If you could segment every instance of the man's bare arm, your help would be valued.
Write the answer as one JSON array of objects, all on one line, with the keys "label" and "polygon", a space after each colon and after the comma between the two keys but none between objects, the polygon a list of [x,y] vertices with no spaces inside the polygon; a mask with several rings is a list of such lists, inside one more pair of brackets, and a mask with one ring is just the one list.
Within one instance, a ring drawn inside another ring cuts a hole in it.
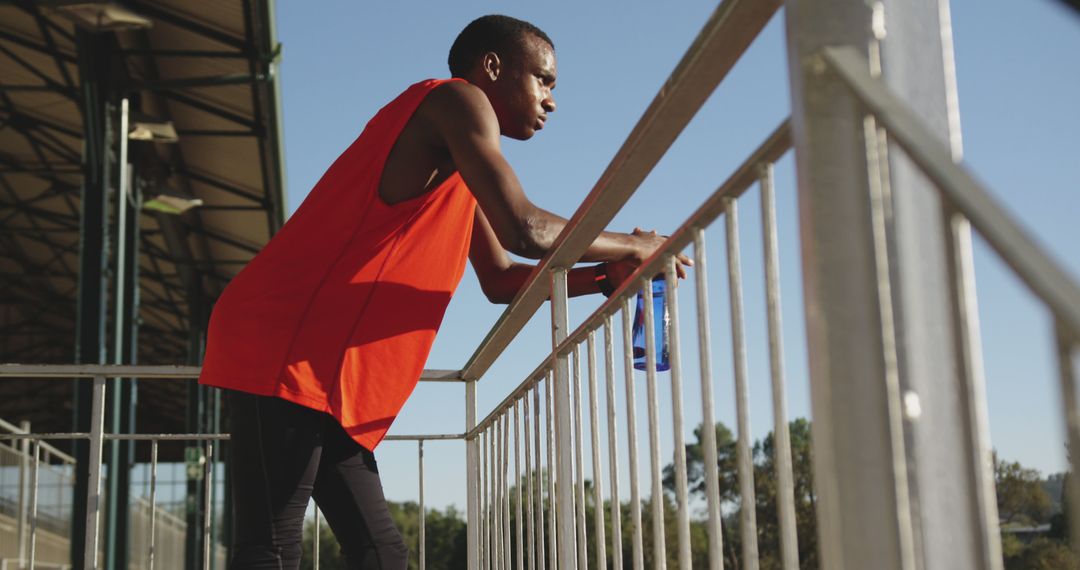
[{"label": "man's bare arm", "polygon": [[[449,82],[432,92],[424,107],[426,116],[444,141],[458,170],[476,198],[502,247],[515,254],[534,259],[543,257],[567,223],[566,219],[538,207],[527,198],[517,177],[501,152],[499,123],[486,97],[479,88],[462,82]],[[633,260],[639,263],[650,256],[663,242],[662,237],[644,233],[636,235],[603,231],[582,257],[580,261],[614,261]]]}]

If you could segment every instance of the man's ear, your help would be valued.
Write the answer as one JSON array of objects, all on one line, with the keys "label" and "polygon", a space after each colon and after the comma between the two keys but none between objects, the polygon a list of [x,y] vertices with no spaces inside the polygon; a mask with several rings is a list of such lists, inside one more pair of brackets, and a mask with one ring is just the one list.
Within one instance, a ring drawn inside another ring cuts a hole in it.
[{"label": "man's ear", "polygon": [[493,52],[488,52],[484,54],[481,64],[483,72],[491,82],[496,81],[501,71],[501,62],[499,56]]}]

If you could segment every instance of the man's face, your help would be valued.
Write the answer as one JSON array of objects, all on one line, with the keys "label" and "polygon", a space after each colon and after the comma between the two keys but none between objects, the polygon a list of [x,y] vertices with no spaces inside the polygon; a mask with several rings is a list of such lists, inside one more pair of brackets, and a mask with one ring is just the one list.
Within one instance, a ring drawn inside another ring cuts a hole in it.
[{"label": "man's face", "polygon": [[502,60],[498,77],[489,96],[499,121],[501,134],[519,140],[527,140],[543,127],[549,113],[556,109],[552,93],[556,80],[556,59],[552,48],[547,42],[530,34],[523,38],[523,44],[517,52]]}]

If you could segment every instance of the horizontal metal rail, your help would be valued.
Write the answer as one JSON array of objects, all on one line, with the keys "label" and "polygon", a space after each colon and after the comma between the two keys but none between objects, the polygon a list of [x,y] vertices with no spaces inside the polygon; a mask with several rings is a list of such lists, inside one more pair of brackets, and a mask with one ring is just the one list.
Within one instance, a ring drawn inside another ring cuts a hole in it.
[{"label": "horizontal metal rail", "polygon": [[750,156],[665,242],[652,257],[640,266],[609,298],[560,344],[513,390],[473,429],[464,435],[468,440],[485,429],[500,415],[512,407],[513,403],[525,395],[551,368],[555,354],[564,354],[585,340],[590,331],[595,330],[607,316],[615,314],[625,301],[637,293],[646,277],[663,272],[667,258],[682,251],[694,241],[694,231],[708,225],[724,213],[726,199],[739,197],[750,187],[759,181],[761,164],[774,163],[791,148],[792,141],[789,120],[784,120]]},{"label": "horizontal metal rail", "polygon": [[[164,379],[193,379],[199,377],[201,370],[200,366],[146,365],[96,365],[26,364],[9,363],[0,365],[0,378],[33,378],[66,380],[76,378],[93,378],[97,376],[127,378],[137,378],[141,380]],[[462,382],[463,378],[461,370],[425,369],[419,380],[423,382]]]},{"label": "horizontal metal rail", "polygon": [[635,192],[693,117],[781,6],[780,0],[726,0],[717,8],[635,126],[592,190],[572,217],[552,248],[532,273],[526,285],[515,297],[463,368],[462,377],[467,380],[479,380],[550,295],[549,273],[552,269],[569,267],[578,261],[589,246]]},{"label": "horizontal metal rail", "polygon": [[865,59],[854,47],[827,47],[822,54],[824,59],[859,100],[884,126],[890,138],[895,141],[922,170],[938,189],[970,222],[995,251],[1035,295],[1043,301],[1059,319],[1076,333],[1080,333],[1080,287],[1008,214],[967,170],[953,162],[951,151],[925,127],[921,119],[917,116],[879,80],[871,76]]}]

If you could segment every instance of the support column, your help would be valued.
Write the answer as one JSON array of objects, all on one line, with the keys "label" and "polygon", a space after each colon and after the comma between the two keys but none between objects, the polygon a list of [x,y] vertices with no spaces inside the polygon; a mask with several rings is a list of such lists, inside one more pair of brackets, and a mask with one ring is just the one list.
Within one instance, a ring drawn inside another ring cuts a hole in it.
[{"label": "support column", "polygon": [[955,293],[973,285],[958,286],[950,260],[970,254],[968,242],[954,243],[949,236],[953,222],[935,190],[882,132],[820,58],[821,47],[852,45],[865,56],[871,73],[879,76],[959,154],[960,139],[947,0],[860,1],[848,0],[787,0],[786,11],[796,153],[810,372],[819,532],[824,567],[843,570],[868,568],[893,569],[1001,568],[996,529],[988,527],[982,481],[989,466],[984,460],[987,443],[977,427],[980,405],[978,368],[964,357],[965,331]]},{"label": "support column", "polygon": [[[105,234],[109,218],[106,209],[109,171],[111,135],[107,113],[112,37],[76,30],[84,136],[83,165],[84,176],[81,194],[80,243],[80,263],[77,307],[76,364],[104,364],[106,355],[106,316],[107,256]],[[88,447],[85,441],[73,440],[73,452],[76,462],[71,558],[73,568],[84,568],[86,506],[81,499],[88,491]],[[74,381],[73,432],[90,432],[92,389],[89,381]]]}]

